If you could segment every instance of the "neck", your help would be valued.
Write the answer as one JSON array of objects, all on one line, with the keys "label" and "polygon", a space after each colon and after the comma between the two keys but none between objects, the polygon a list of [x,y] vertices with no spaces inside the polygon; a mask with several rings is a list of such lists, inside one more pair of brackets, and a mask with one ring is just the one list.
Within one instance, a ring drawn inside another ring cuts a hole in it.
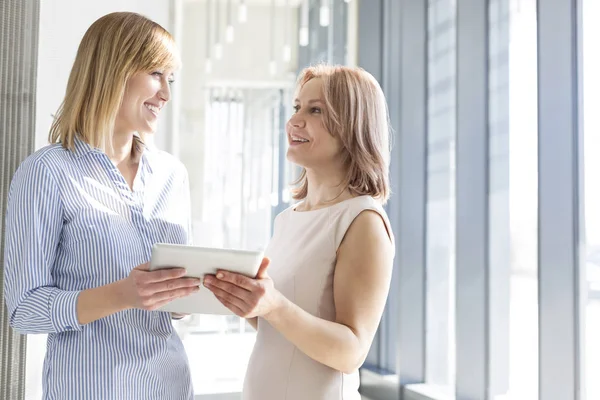
[{"label": "neck", "polygon": [[113,163],[113,164],[118,165],[124,162],[128,162],[132,160],[133,150],[132,152],[133,140],[133,133],[124,134],[120,134],[114,133],[112,141],[112,150],[107,148],[107,154],[109,158]]},{"label": "neck", "polygon": [[304,200],[303,209],[308,210],[315,209],[351,198],[352,195],[347,187],[340,185],[343,181],[345,177],[345,172],[342,168],[320,171],[310,169],[306,169],[308,186],[307,195]]}]

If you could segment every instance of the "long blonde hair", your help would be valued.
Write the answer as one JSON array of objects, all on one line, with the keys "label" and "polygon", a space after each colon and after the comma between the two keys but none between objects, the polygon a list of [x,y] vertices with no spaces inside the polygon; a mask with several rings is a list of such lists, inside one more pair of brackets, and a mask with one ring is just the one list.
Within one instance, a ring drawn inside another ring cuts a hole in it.
[{"label": "long blonde hair", "polygon": [[162,26],[139,14],[128,12],[116,12],[101,17],[89,27],[81,42],[69,78],[65,96],[50,129],[49,138],[50,143],[60,142],[67,149],[73,149],[76,135],[85,142],[104,151],[112,146],[112,135],[116,117],[122,101],[127,81],[134,74],[141,71],[149,72],[156,69],[174,69],[180,64],[173,38]]},{"label": "long blonde hair", "polygon": [[[390,195],[389,175],[390,153],[390,130],[388,109],[385,97],[380,86],[373,76],[361,68],[320,64],[306,68],[301,72],[297,82],[296,92],[300,90],[304,84],[313,79],[320,78],[322,82],[322,93],[325,104],[324,125],[328,132],[335,137],[339,137],[343,147],[343,159],[347,169],[347,175],[339,187],[346,188],[354,195],[371,195],[385,205]],[[292,190],[293,198],[297,200],[303,199],[307,196],[308,186],[306,170],[302,169],[301,175],[295,183],[296,187]]]}]

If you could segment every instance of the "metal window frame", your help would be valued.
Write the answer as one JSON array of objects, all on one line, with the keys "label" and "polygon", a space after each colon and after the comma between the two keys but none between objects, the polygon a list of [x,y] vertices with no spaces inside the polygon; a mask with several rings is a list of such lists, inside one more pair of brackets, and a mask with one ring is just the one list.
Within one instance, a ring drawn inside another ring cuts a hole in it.
[{"label": "metal window frame", "polygon": [[583,400],[582,348],[584,329],[584,311],[582,295],[584,272],[579,255],[583,247],[582,214],[583,208],[582,179],[582,127],[579,106],[581,100],[579,55],[581,10],[576,0],[537,0],[538,24],[538,120],[539,138],[538,142],[539,200],[538,254],[539,262],[538,276],[539,292],[539,400]]},{"label": "metal window frame", "polygon": [[[427,278],[426,297],[426,367],[425,380],[427,384],[423,386],[427,393],[447,392],[455,383],[444,381],[454,375],[454,363],[449,364],[449,355],[454,352],[455,343],[454,336],[454,294],[455,287],[454,232],[445,238],[450,241],[440,246],[437,230],[448,233],[447,228],[455,231],[456,221],[453,214],[455,210],[454,165],[454,155],[449,152],[453,149],[456,136],[454,130],[456,123],[455,92],[456,74],[456,3],[448,0],[429,0],[427,14],[427,66],[429,73],[427,84],[428,109],[427,168],[427,217],[425,229],[426,239],[426,274]],[[431,209],[437,214],[440,202],[444,202],[449,225],[439,225],[437,218],[429,213]],[[440,258],[437,251],[444,252],[444,257]],[[448,301],[451,292],[453,297]]]},{"label": "metal window frame", "polygon": [[488,79],[488,4],[479,0],[464,0],[457,3],[457,89],[456,202],[456,330],[456,400],[478,400],[487,399],[490,380],[489,367],[490,352],[489,345],[489,276],[488,247],[489,184]]},{"label": "metal window frame", "polygon": [[[357,11],[358,25],[356,57],[357,61],[357,65],[363,68],[370,73],[382,84],[384,56],[383,44],[384,36],[383,28],[384,6],[384,0],[371,0],[368,2],[358,0]],[[386,340],[384,336],[389,317],[389,306],[386,306],[378,329],[368,354],[363,368],[377,372],[382,375],[393,372],[384,370],[382,363],[382,357],[384,350]],[[394,224],[395,218],[390,216],[393,231],[395,232],[396,228]],[[395,200],[393,197],[388,204],[388,208]],[[392,280],[397,280],[393,275]],[[390,289],[391,294],[394,289]],[[391,107],[389,112],[392,114]]]},{"label": "metal window frame", "polygon": [[[397,142],[396,130],[400,127],[401,99],[400,85],[401,77],[398,73],[401,63],[401,50],[399,46],[394,46],[391,38],[402,36],[400,24],[390,23],[401,16],[401,7],[399,2],[384,1],[381,8],[383,23],[382,30],[382,55],[381,78],[382,88],[387,98],[392,134],[392,147],[390,173],[390,181],[392,189],[392,196],[386,208],[392,222],[392,228],[394,232],[399,232],[399,222],[400,199],[396,193],[402,192],[398,187],[399,179],[399,169],[396,160],[400,159],[400,148]],[[379,363],[387,370],[395,373],[399,371],[398,357],[399,347],[396,335],[400,327],[399,318],[400,313],[399,291],[390,290],[387,303],[379,333]],[[392,278],[391,287],[400,287],[400,275],[397,267],[398,259],[396,257]]]},{"label": "metal window frame", "polygon": [[[393,194],[386,208],[394,231],[398,239],[392,284],[387,306],[369,357],[371,369],[385,371],[396,370],[401,385],[422,382],[425,372],[425,251],[427,95],[426,91],[427,67],[427,2],[380,0],[358,2],[358,65],[370,72],[380,83],[386,94],[393,133],[392,161],[390,171],[390,178]],[[411,60],[403,69],[401,60]]]},{"label": "metal window frame", "polygon": [[[581,95],[581,15],[580,0],[537,0],[538,34],[538,203],[539,366],[539,400],[583,400],[584,378],[582,360],[585,317],[584,272],[580,257],[583,246],[583,211]],[[457,367],[455,400],[488,399],[496,371],[490,346],[493,341],[491,329],[494,311],[490,306],[490,278],[488,225],[489,207],[488,56],[488,2],[464,0],[458,2],[457,21],[457,238]],[[400,21],[399,26],[383,28],[385,47],[376,42],[368,51],[371,57],[361,59],[381,77],[390,100],[391,117],[397,121],[400,136],[396,142],[395,157],[401,157],[392,170],[392,177],[402,196],[390,204],[389,211],[399,237],[397,269],[400,278],[399,287],[399,374],[403,400],[444,398],[430,391],[427,384],[405,384],[411,381],[423,382],[424,295],[424,272],[418,264],[414,270],[409,269],[421,247],[413,239],[421,236],[423,225],[408,226],[409,217],[418,222],[423,211],[413,205],[413,200],[424,193],[423,181],[408,174],[409,169],[421,176],[419,156],[409,152],[419,150],[413,137],[416,119],[423,104],[419,98],[411,104],[401,99],[412,99],[424,90],[412,74],[413,64],[400,62],[406,60],[420,30],[411,19],[410,9],[405,0],[400,7],[403,13],[399,18],[390,2],[385,2],[385,22]],[[360,14],[360,22],[377,26],[383,21]],[[376,29],[365,35],[359,35],[359,43],[370,43]],[[402,70],[400,82],[393,82],[397,69]],[[399,37],[402,43],[391,48],[389,42]],[[395,91],[400,94],[400,99],[394,99]],[[409,310],[407,300],[414,302]]]},{"label": "metal window frame", "polygon": [[[398,303],[399,311],[397,339],[397,368],[400,386],[423,382],[425,378],[426,344],[426,237],[427,183],[427,38],[427,19],[428,5],[426,1],[403,0],[399,2],[389,1],[390,29],[385,49],[388,55],[384,77],[389,76],[385,85],[389,96],[396,92],[400,94],[398,99],[390,98],[399,118],[398,133],[395,144],[395,164],[392,165],[392,178],[397,181],[397,214],[390,212],[398,221],[396,233],[398,239],[396,261],[396,267],[399,280],[398,291]],[[397,41],[398,36],[402,38],[399,55],[394,54]],[[399,79],[393,81],[394,72],[400,70]]]}]

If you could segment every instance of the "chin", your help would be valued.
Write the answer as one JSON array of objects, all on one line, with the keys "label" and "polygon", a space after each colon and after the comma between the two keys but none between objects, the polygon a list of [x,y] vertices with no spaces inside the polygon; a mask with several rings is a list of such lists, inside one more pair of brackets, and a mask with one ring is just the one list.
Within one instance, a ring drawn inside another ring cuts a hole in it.
[{"label": "chin", "polygon": [[289,148],[286,154],[286,159],[290,162],[299,166],[304,167],[303,162],[302,164],[301,160],[298,160],[298,158],[292,151],[291,153]]},{"label": "chin", "polygon": [[291,163],[297,166],[305,169],[309,168],[309,164],[311,163],[307,163],[306,160],[303,160],[298,157],[293,156],[288,153],[286,159]]},{"label": "chin", "polygon": [[152,125],[148,124],[143,127],[143,128],[138,130],[138,132],[142,132],[146,134],[152,134],[156,133],[157,129],[157,125]]}]

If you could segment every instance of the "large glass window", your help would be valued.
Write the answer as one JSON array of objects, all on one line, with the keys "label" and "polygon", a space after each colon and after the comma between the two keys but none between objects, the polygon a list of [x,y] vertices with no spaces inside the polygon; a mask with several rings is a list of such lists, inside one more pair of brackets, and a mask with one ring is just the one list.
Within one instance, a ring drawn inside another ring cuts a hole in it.
[{"label": "large glass window", "polygon": [[[194,245],[254,250],[264,249],[270,239],[272,219],[279,205],[278,195],[280,174],[284,174],[284,186],[289,183],[279,151],[285,151],[285,146],[280,147],[280,130],[281,118],[285,119],[286,108],[281,107],[282,89],[262,89],[212,88],[206,91],[204,118],[203,144],[195,150],[194,157],[187,160],[192,190]],[[200,395],[208,395],[241,391],[243,379],[255,338],[255,331],[245,321],[235,316],[194,315],[176,323],[189,357],[195,391]]]},{"label": "large glass window", "polygon": [[[194,239],[195,245],[247,249],[264,249],[271,237],[273,217],[292,202],[288,186],[298,175],[298,168],[288,163],[285,157],[287,142],[283,128],[292,111],[294,78],[299,68],[327,58],[333,48],[334,59],[343,62],[345,55],[346,3],[341,0],[304,0],[284,2],[210,2],[211,14],[219,7],[220,20],[206,16],[207,2],[186,3],[183,30],[183,82],[181,101],[181,136],[179,153],[190,174]],[[215,393],[240,392],[256,332],[239,318],[201,315],[187,318],[176,323],[189,357],[196,394],[205,399],[215,398]],[[321,26],[321,11],[325,7],[329,26]],[[291,24],[281,25],[284,12]],[[266,42],[268,46],[254,46],[257,41]],[[204,21],[208,26],[199,26],[197,21]],[[308,38],[304,37],[304,28],[308,29]],[[284,45],[290,45],[290,53]]]},{"label": "large glass window", "polygon": [[456,3],[451,0],[428,0],[428,86],[427,91],[428,105],[427,164],[426,270],[427,278],[426,324],[426,383],[445,387],[450,394],[454,383],[455,349],[455,225],[455,175],[456,99]]},{"label": "large glass window", "polygon": [[583,85],[584,173],[584,194],[586,253],[582,264],[586,267],[588,300],[586,312],[586,326],[584,350],[586,392],[586,399],[592,400],[600,398],[600,382],[597,377],[600,370],[600,217],[600,112],[600,50],[596,42],[597,38],[600,33],[600,26],[597,21],[600,14],[600,2],[593,0],[582,0],[583,29]]},{"label": "large glass window", "polygon": [[490,131],[489,148],[490,175],[489,216],[490,308],[491,390],[496,399],[536,399],[538,395],[537,223],[537,41],[535,0],[491,0],[489,8],[489,67],[489,127]]}]

